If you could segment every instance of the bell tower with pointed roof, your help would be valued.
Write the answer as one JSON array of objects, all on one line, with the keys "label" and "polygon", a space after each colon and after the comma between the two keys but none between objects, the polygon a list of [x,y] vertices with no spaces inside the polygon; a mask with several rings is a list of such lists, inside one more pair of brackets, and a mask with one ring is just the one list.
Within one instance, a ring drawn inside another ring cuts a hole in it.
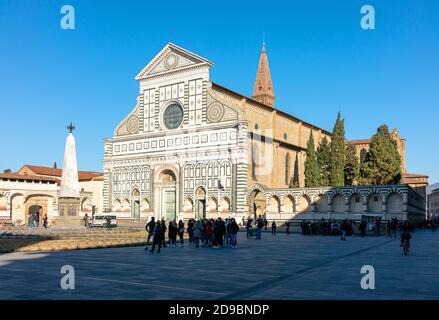
[{"label": "bell tower with pointed roof", "polygon": [[259,62],[252,98],[266,105],[270,106],[274,108],[274,99],[275,101],[274,91],[271,79],[270,69],[269,68],[268,59],[265,46],[265,41],[263,44]]}]

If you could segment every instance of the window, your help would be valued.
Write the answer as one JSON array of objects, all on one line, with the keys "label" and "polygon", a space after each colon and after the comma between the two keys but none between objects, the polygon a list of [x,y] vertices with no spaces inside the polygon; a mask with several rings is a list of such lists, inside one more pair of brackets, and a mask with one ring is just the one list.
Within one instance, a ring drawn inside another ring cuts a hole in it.
[{"label": "window", "polygon": [[182,107],[178,104],[176,103],[172,103],[174,104],[169,105],[164,112],[163,116],[163,120],[164,124],[167,129],[174,129],[178,128],[181,124],[183,120],[183,111]]}]

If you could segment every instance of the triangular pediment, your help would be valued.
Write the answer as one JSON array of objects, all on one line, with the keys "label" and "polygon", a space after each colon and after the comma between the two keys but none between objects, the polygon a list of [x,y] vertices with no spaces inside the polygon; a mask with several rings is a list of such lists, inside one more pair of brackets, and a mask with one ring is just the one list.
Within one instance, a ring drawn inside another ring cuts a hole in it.
[{"label": "triangular pediment", "polygon": [[137,80],[145,79],[151,77],[163,74],[177,71],[198,66],[206,66],[211,67],[213,63],[204,58],[175,45],[171,43],[168,43],[140,72],[135,78]]}]

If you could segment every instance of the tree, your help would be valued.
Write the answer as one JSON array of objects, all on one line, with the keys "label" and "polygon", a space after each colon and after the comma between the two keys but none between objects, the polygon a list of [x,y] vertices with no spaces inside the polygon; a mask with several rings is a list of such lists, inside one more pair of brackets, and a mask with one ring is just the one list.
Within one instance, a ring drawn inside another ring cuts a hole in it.
[{"label": "tree", "polygon": [[319,182],[320,186],[329,186],[329,177],[330,179],[329,172],[329,165],[331,153],[330,149],[330,145],[326,137],[324,137],[321,142],[317,150],[317,157],[318,165],[320,176]]},{"label": "tree", "polygon": [[354,145],[352,144],[348,144],[346,148],[346,159],[344,171],[344,179],[345,185],[350,186],[354,185],[357,182],[359,174],[359,160],[356,154],[356,149]]},{"label": "tree", "polygon": [[382,125],[377,129],[377,133],[372,137],[369,150],[366,154],[365,160],[361,169],[361,182],[364,184],[380,185],[385,184],[397,184],[401,183],[402,176],[401,167],[401,159],[397,147],[396,142],[389,132],[387,125]]},{"label": "tree", "polygon": [[344,119],[342,119],[339,111],[334,127],[332,135],[332,140],[330,146],[330,155],[329,164],[330,168],[329,175],[329,181],[331,186],[343,186],[344,184],[345,153],[345,140]]},{"label": "tree", "polygon": [[311,130],[309,139],[307,144],[307,148],[305,164],[305,187],[317,187],[321,184],[319,182],[320,177],[318,164],[313,135]]},{"label": "tree", "polygon": [[299,162],[298,157],[298,153],[296,153],[296,156],[294,164],[294,169],[293,176],[290,183],[290,188],[298,188],[300,187],[299,178],[299,171],[298,164]]}]

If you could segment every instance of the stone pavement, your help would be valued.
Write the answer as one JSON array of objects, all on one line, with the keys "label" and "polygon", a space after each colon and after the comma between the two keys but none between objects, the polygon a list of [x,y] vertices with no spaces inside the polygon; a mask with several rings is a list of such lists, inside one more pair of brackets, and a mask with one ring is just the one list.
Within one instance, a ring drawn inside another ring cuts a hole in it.
[{"label": "stone pavement", "polygon": [[[291,235],[279,234],[275,236],[263,233],[262,240],[246,239],[244,233],[240,233],[237,250],[228,247],[219,249],[207,248],[196,249],[190,246],[182,248],[164,248],[160,254],[152,254],[145,251],[143,247],[135,247],[39,253],[17,253],[0,255],[0,299],[439,299],[439,232],[433,233],[429,230],[417,230],[413,237],[409,256],[403,256],[398,240],[390,240],[383,237],[349,238],[345,243],[337,237]],[[64,291],[60,288],[61,267],[68,264],[75,268],[77,289]],[[360,270],[363,265],[372,265],[375,269],[375,290],[363,290],[360,286],[361,275]]]}]

